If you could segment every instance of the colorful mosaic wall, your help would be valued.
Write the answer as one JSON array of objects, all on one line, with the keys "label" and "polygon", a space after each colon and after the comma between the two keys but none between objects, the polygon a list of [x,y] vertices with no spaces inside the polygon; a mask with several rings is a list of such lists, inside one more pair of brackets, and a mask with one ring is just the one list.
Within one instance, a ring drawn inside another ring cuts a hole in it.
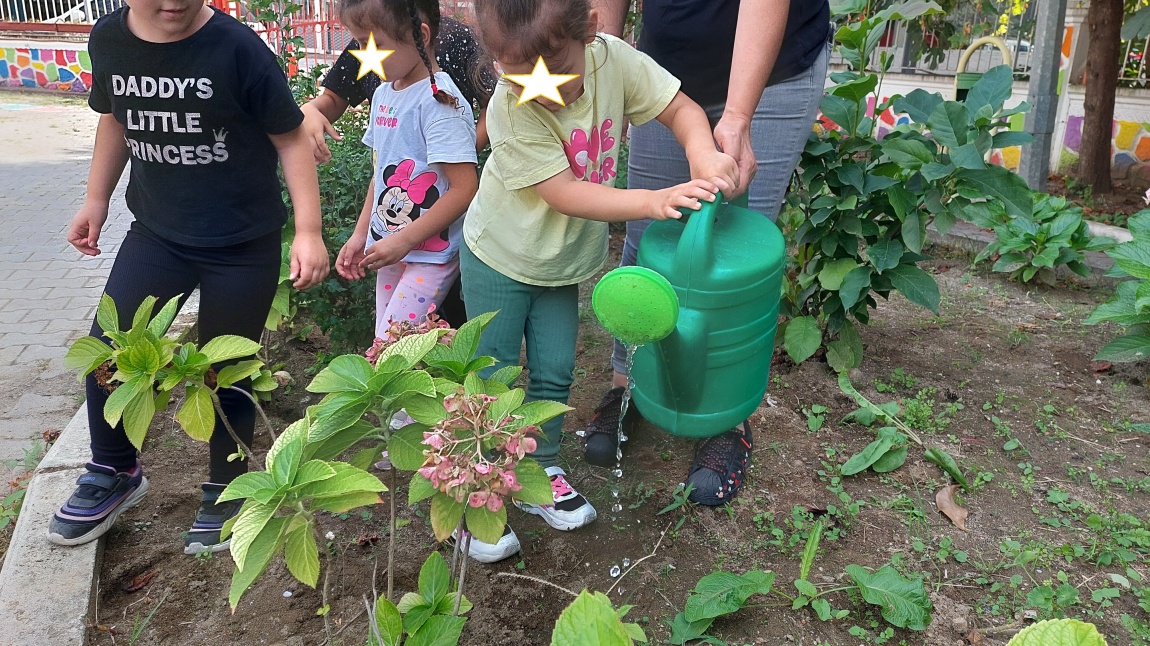
[{"label": "colorful mosaic wall", "polygon": [[[1150,183],[1150,122],[1115,121],[1113,128],[1112,157],[1112,169],[1115,177]],[[1063,152],[1060,162],[1061,168],[1076,164],[1082,141],[1083,116],[1070,116],[1067,123],[1066,132],[1063,142]]]},{"label": "colorful mosaic wall", "polygon": [[46,48],[0,48],[0,86],[41,88],[58,91],[77,92],[88,92],[91,82],[91,62],[87,51],[81,50]]}]

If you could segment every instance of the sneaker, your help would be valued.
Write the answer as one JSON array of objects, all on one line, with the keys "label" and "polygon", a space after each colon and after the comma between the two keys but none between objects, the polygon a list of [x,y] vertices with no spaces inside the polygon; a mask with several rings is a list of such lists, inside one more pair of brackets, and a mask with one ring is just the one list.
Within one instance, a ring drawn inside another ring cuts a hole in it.
[{"label": "sneaker", "polygon": [[[509,525],[505,524],[504,532],[499,541],[493,544],[483,542],[472,536],[468,549],[468,556],[477,561],[486,564],[498,562],[514,555],[521,550],[520,541]],[[450,541],[453,545],[458,539],[458,530],[453,530]]]},{"label": "sneaker", "polygon": [[[604,395],[591,420],[581,434],[584,439],[584,456],[587,463],[602,467],[613,467],[617,460],[619,421],[624,391],[623,386],[611,389]],[[633,404],[629,409],[625,419],[625,429],[634,422],[634,417],[637,413]]]},{"label": "sneaker", "polygon": [[48,528],[48,540],[54,544],[68,546],[83,544],[95,540],[107,532],[121,513],[139,503],[148,490],[148,480],[143,476],[142,467],[138,462],[135,468],[127,472],[117,472],[113,468],[89,462],[86,466],[87,472],[79,477],[76,483],[77,487],[62,507],[53,515]]},{"label": "sneaker", "polygon": [[748,423],[744,422],[741,432],[738,428],[704,440],[699,446],[685,484],[694,486],[689,496],[689,501],[706,506],[719,506],[735,498],[744,480],[745,470],[749,462],[753,444],[751,431]]},{"label": "sneaker", "polygon": [[240,499],[217,503],[216,500],[227,486],[222,484],[204,483],[202,487],[202,500],[191,528],[185,535],[184,554],[193,555],[205,552],[219,552],[229,549],[231,539],[221,541],[222,526],[228,520],[238,514],[244,501]]},{"label": "sneaker", "polygon": [[565,478],[565,471],[556,465],[545,469],[546,474],[550,477],[553,494],[554,504],[540,506],[515,500],[514,505],[524,512],[540,516],[553,528],[563,531],[570,531],[586,525],[593,521],[597,516],[596,510],[585,498],[572,488]]}]

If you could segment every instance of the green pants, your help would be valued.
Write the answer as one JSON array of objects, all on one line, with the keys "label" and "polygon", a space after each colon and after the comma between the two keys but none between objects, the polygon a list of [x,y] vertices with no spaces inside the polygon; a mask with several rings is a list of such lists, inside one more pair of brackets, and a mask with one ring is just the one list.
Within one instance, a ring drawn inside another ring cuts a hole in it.
[{"label": "green pants", "polygon": [[[526,401],[551,400],[566,404],[574,378],[575,357],[578,326],[578,285],[543,287],[522,283],[508,277],[487,265],[463,244],[460,248],[460,263],[463,297],[469,318],[488,312],[499,311],[481,337],[478,352],[480,356],[488,355],[497,359],[497,364],[480,375],[485,378],[504,365],[519,365],[522,348],[525,340],[528,375]],[[545,468],[556,464],[564,415],[542,425],[543,437],[538,438],[538,449],[530,455]]]}]

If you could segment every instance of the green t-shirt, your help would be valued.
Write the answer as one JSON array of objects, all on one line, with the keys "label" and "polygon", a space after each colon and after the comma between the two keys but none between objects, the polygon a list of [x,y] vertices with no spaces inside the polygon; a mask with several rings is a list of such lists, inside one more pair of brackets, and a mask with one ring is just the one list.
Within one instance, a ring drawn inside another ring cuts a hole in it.
[{"label": "green t-shirt", "polygon": [[481,178],[478,192],[467,213],[463,230],[464,241],[481,261],[516,281],[541,286],[560,286],[578,283],[596,274],[607,258],[609,224],[565,215],[551,208],[537,193],[534,186],[570,168],[578,179],[613,186],[618,172],[619,141],[624,117],[639,125],[659,116],[679,91],[679,81],[643,54],[617,38],[602,34],[586,48],[586,75],[583,94],[572,103],[554,113],[533,101],[520,106],[506,79],[500,81],[488,106],[487,123],[492,149]]}]

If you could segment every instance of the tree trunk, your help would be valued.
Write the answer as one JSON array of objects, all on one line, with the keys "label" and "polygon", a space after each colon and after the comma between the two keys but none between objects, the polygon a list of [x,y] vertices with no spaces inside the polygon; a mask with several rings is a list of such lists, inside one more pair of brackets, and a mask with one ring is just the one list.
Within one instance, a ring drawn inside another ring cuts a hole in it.
[{"label": "tree trunk", "polygon": [[1088,11],[1089,45],[1087,54],[1084,116],[1079,165],[1079,177],[1091,186],[1095,194],[1111,192],[1111,153],[1115,96],[1120,68],[1119,61],[1121,41],[1121,28],[1124,16],[1124,0],[1092,0]]}]

